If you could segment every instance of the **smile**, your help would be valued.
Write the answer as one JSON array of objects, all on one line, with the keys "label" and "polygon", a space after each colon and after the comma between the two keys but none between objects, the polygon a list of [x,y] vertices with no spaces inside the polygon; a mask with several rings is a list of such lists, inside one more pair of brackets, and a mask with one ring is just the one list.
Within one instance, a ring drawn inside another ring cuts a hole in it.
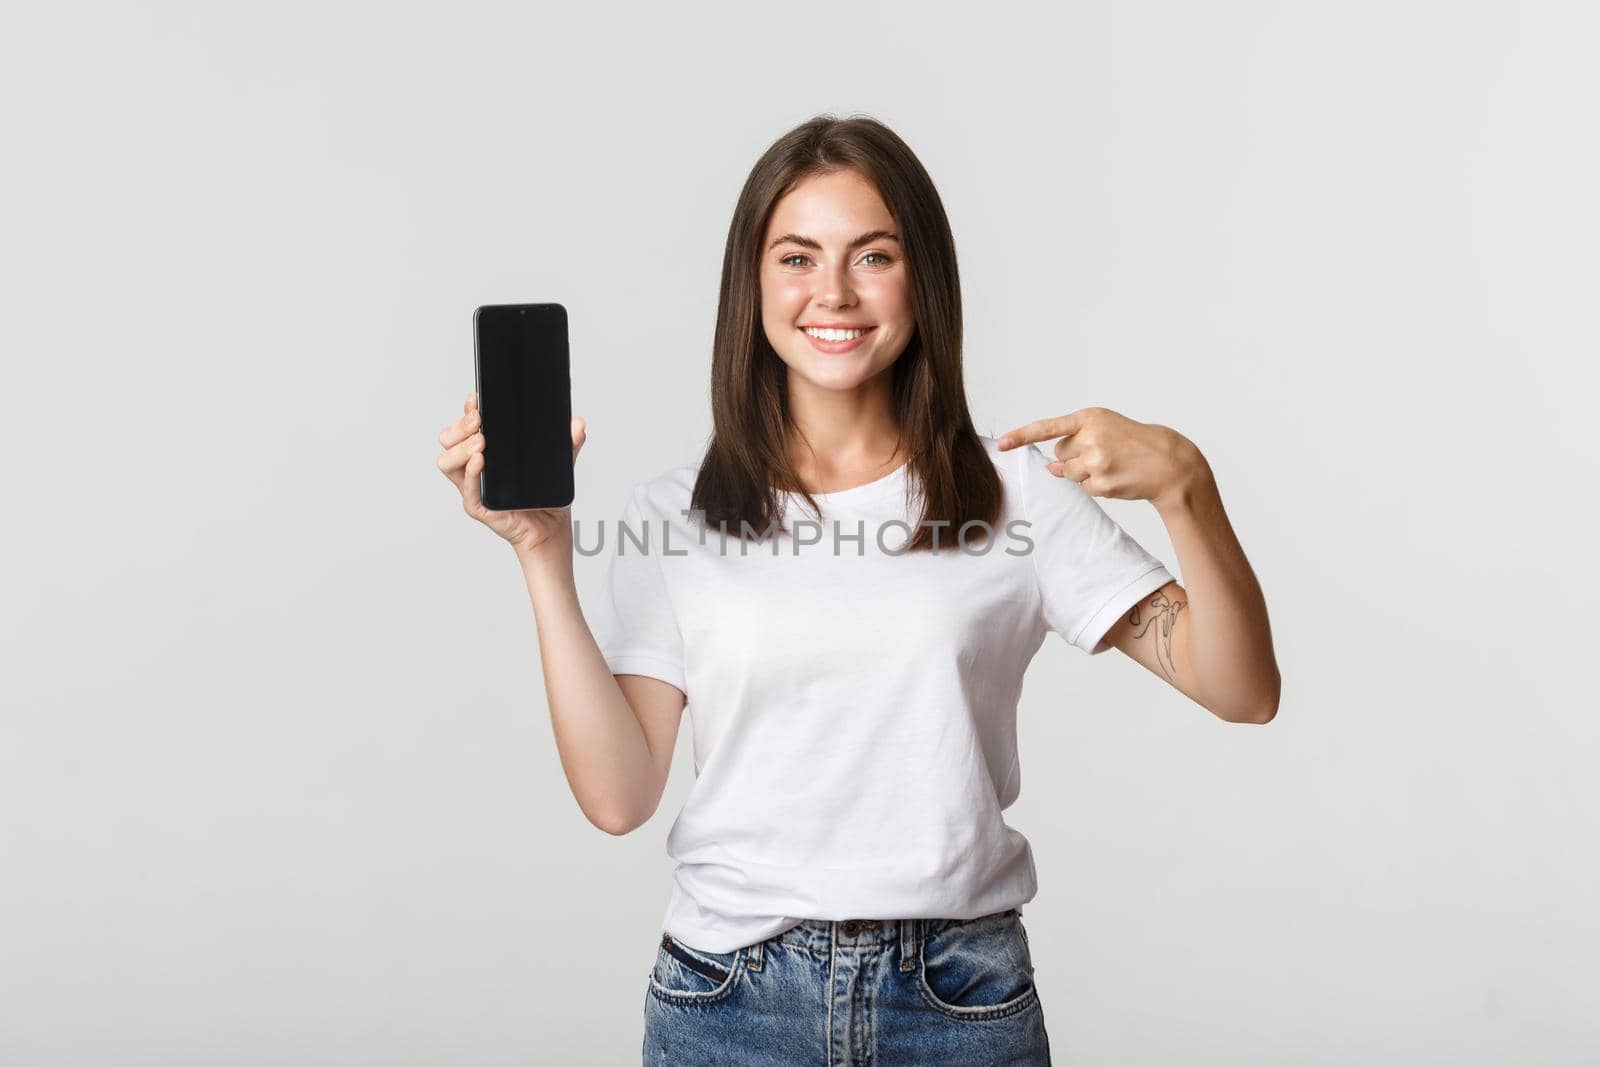
[{"label": "smile", "polygon": [[854,329],[831,329],[801,328],[800,332],[806,335],[811,344],[820,351],[832,354],[847,352],[858,346],[876,327],[865,327]]}]

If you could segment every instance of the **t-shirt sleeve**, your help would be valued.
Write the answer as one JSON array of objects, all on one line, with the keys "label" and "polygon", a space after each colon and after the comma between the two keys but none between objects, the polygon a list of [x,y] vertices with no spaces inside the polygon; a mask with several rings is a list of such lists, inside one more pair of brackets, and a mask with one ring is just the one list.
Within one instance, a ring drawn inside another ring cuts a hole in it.
[{"label": "t-shirt sleeve", "polygon": [[1072,480],[1051,474],[1046,465],[1050,460],[1031,442],[1022,461],[1021,484],[1024,516],[1028,521],[1038,586],[1046,625],[1069,643],[1094,656],[1112,647],[1100,642],[1114,621],[1142,598],[1175,579],[1162,562],[1146,550],[1107,514],[1097,499]]},{"label": "t-shirt sleeve", "polygon": [[635,486],[623,511],[620,523],[604,543],[608,554],[607,575],[593,630],[603,657],[614,674],[636,674],[659,678],[687,692],[683,642],[663,571],[661,554],[665,541],[662,518],[642,506],[643,486]]}]

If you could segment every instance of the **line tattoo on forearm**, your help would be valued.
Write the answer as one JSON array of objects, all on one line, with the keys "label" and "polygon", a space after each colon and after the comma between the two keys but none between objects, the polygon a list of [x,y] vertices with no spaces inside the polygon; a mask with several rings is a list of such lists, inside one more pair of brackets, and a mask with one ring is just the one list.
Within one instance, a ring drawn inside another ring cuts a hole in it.
[{"label": "line tattoo on forearm", "polygon": [[[1155,626],[1157,658],[1169,678],[1175,678],[1175,663],[1172,656],[1172,640],[1178,613],[1187,606],[1187,602],[1169,600],[1163,593],[1157,592],[1148,602],[1152,613],[1143,628],[1134,633],[1135,640],[1141,638]],[[1141,605],[1136,604],[1131,611],[1129,618],[1132,625],[1138,627],[1141,621]]]}]

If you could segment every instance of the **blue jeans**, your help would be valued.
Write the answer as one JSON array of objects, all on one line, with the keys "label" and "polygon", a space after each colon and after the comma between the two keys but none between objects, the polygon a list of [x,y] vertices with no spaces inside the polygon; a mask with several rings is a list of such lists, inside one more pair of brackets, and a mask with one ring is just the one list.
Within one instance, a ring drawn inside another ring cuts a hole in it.
[{"label": "blue jeans", "polygon": [[941,919],[806,921],[767,940],[729,952],[706,952],[663,934],[649,978],[645,1001],[643,1063],[676,1067],[987,1067],[1049,1067],[1049,1047],[1021,910],[1014,908],[970,920]]}]

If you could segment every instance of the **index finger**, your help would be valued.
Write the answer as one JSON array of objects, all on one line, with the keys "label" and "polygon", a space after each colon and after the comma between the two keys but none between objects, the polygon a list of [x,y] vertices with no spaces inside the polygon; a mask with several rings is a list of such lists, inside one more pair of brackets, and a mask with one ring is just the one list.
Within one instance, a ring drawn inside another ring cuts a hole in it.
[{"label": "index finger", "polygon": [[1007,433],[998,438],[998,446],[1004,450],[1030,443],[1065,436],[1077,432],[1080,427],[1080,419],[1078,411],[1066,415],[1036,420]]}]

